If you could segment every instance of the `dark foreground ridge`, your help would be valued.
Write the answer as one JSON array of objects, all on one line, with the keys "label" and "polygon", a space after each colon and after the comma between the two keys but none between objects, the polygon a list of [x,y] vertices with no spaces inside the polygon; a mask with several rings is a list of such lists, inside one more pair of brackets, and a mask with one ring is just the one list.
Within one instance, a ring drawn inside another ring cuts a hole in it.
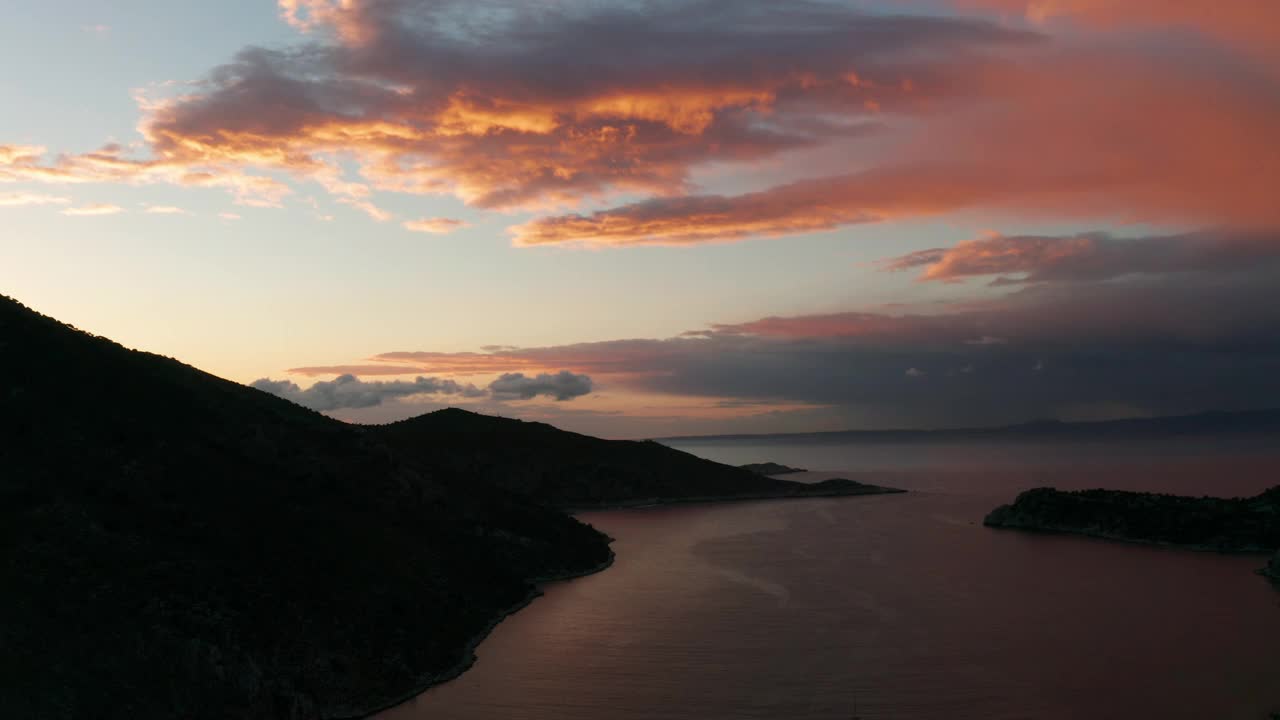
[{"label": "dark foreground ridge", "polygon": [[541,426],[451,411],[384,428],[354,427],[163,357],[131,350],[59,323],[0,295],[0,688],[0,718],[70,719],[338,718],[359,716],[406,698],[466,668],[474,645],[497,621],[532,598],[538,582],[597,571],[612,560],[607,537],[551,506],[724,495],[855,494],[876,489],[844,484],[800,488],[649,444],[614,444]]},{"label": "dark foreground ridge", "polygon": [[535,580],[579,574],[609,561],[607,537],[563,514],[461,477],[425,470],[401,459],[375,435],[166,358],[133,351],[82,333],[0,298],[0,542],[0,718],[312,718],[357,715],[400,698],[467,659],[469,640],[509,608],[525,600]]},{"label": "dark foreground ridge", "polygon": [[[1000,506],[985,517],[984,524],[991,527],[1070,533],[1116,540],[1173,545],[1199,550],[1223,552],[1270,552],[1280,548],[1280,489],[1280,485],[1252,498],[1185,497],[1172,495],[1104,490],[1065,492],[1046,487],[1023,492],[1013,504]],[[1280,569],[1273,559],[1272,570]]]}]

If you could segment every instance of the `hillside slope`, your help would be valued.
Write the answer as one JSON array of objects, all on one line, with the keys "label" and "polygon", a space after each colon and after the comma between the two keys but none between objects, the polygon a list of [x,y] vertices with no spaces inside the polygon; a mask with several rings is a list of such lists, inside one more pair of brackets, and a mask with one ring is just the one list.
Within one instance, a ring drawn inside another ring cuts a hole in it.
[{"label": "hillside slope", "polygon": [[0,718],[313,718],[357,715],[414,692],[467,657],[469,640],[527,595],[536,577],[581,573],[609,560],[606,539],[584,524],[481,483],[462,480],[438,465],[426,469],[397,457],[377,436],[165,358],[137,352],[67,327],[0,296],[0,648]]},{"label": "hillside slope", "polygon": [[839,478],[814,485],[772,478],[744,469],[720,464],[650,441],[611,441],[560,430],[549,425],[477,414],[457,409],[446,409],[392,424],[371,428],[371,432],[417,465],[488,482],[531,499],[557,507],[579,509],[686,501],[874,494],[894,491]]}]

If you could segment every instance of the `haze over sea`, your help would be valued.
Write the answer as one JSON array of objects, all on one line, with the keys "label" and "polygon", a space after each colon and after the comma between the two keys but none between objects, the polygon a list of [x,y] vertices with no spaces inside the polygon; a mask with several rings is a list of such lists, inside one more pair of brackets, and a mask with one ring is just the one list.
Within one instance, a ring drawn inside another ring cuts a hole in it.
[{"label": "haze over sea", "polygon": [[985,529],[983,514],[1030,487],[1109,488],[1227,496],[1253,494],[1277,483],[1280,457],[1266,442],[1028,443],[887,444],[749,439],[669,442],[699,456],[735,464],[770,461],[825,471],[790,477],[809,480],[846,476],[909,489],[909,494],[858,498],[680,506],[582,514],[581,518],[616,538],[617,563],[604,573],[547,587],[545,596],[502,623],[478,649],[478,663],[460,678],[381,716],[382,720],[526,718],[531,720],[768,718],[845,720],[855,712],[866,720],[1145,718],[1257,720],[1280,706],[1280,592],[1254,573],[1264,559]]}]

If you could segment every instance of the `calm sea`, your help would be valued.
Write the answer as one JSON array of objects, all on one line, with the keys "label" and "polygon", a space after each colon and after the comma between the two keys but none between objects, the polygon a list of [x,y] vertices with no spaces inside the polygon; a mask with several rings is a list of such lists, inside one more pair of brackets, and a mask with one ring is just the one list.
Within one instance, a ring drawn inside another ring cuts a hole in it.
[{"label": "calm sea", "polygon": [[1188,552],[1076,538],[989,530],[980,524],[985,512],[1031,486],[1102,487],[1230,496],[1253,493],[1280,482],[1280,456],[1255,448],[1211,448],[1195,442],[1144,446],[1052,445],[855,445],[742,442],[672,443],[689,452],[729,463],[772,461],[820,470],[797,480],[845,476],[910,489],[908,495],[674,507],[584,514],[580,517],[616,538],[617,564],[602,574],[546,587],[546,595],[505,622],[478,648],[479,663],[463,676],[381,716],[383,720],[464,719],[599,720],[760,718],[846,720],[856,714],[865,720],[1120,719],[1261,720],[1280,708],[1280,592],[1253,572],[1264,559]]}]

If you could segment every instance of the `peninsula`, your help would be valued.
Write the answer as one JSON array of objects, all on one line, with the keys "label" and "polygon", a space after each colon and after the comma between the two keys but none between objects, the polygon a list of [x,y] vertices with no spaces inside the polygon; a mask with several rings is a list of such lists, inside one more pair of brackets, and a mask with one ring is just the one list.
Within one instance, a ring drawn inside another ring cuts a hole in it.
[{"label": "peninsula", "polygon": [[0,717],[111,720],[258,718],[306,720],[363,716],[411,696],[464,670],[475,644],[500,619],[529,601],[540,582],[595,572],[612,561],[608,538],[564,511],[568,508],[734,499],[858,495],[887,490],[844,480],[806,486],[703,460],[657,443],[607,441],[527,423],[449,409],[380,428],[350,425],[168,358],[132,350],[53,320],[0,295],[0,523],[4,552],[0,554],[0,640]]}]

